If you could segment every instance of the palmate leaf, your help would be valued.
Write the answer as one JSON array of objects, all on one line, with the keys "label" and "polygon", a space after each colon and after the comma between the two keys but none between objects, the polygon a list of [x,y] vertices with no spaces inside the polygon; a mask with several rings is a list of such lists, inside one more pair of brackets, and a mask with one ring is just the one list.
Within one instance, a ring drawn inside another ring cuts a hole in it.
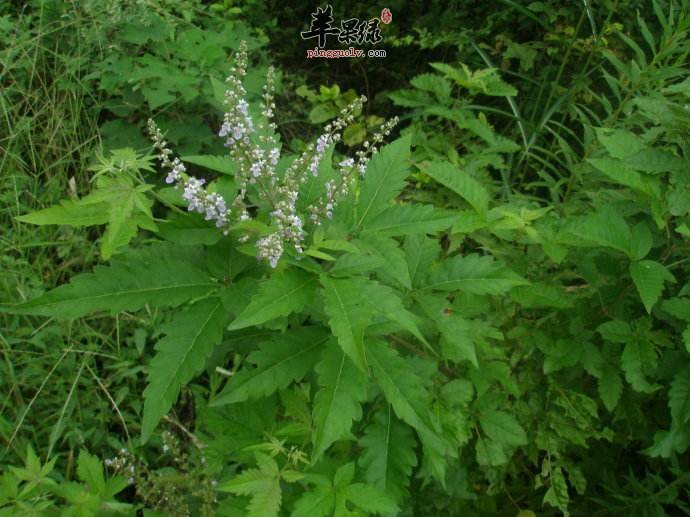
[{"label": "palmate leaf", "polygon": [[396,419],[390,405],[376,413],[371,424],[365,429],[364,436],[359,440],[363,451],[358,464],[365,469],[365,478],[368,483],[385,491],[394,500],[398,502],[404,499],[412,470],[417,464],[417,459],[415,453],[416,442],[410,427]]},{"label": "palmate leaf", "polygon": [[367,379],[340,347],[330,346],[324,351],[322,360],[316,365],[316,370],[320,387],[314,399],[313,419],[314,425],[313,442],[314,446],[313,459],[317,460],[330,445],[337,440],[354,438],[350,432],[353,421],[359,420],[362,415],[361,404],[367,397]]},{"label": "palmate leaf", "polygon": [[[381,514],[388,515],[395,514],[398,509],[393,500],[383,491],[376,487],[360,483],[353,483],[355,472],[355,464],[351,462],[339,467],[335,474],[332,482],[326,477],[320,474],[311,474],[310,480],[316,487],[307,491],[296,501],[292,517],[322,517],[326,516],[341,517],[356,515],[376,515]],[[354,512],[350,509],[353,505],[361,511]]]},{"label": "palmate leaf", "polygon": [[365,226],[388,207],[390,201],[401,192],[405,185],[405,180],[408,174],[411,136],[407,135],[386,146],[370,160],[366,175],[361,187],[356,220],[356,226]]},{"label": "palmate leaf", "polygon": [[156,344],[157,352],[149,367],[148,385],[144,392],[144,409],[142,427],[142,441],[146,442],[159,421],[170,409],[178,396],[180,389],[202,370],[209,354],[221,341],[229,316],[220,298],[213,297],[196,303],[186,311],[175,315],[173,320],[162,328],[166,336]]},{"label": "palmate leaf", "polygon": [[251,497],[250,503],[247,507],[246,517],[273,517],[278,515],[282,500],[282,492],[280,484],[281,474],[278,466],[274,459],[263,454],[256,453],[258,468],[247,469],[236,477],[218,486],[219,490],[228,492],[238,495],[247,495]]},{"label": "palmate leaf", "polygon": [[302,309],[306,305],[312,301],[317,284],[317,276],[299,269],[290,269],[274,275],[260,285],[259,291],[252,299],[249,304],[228,327],[229,330],[235,330],[251,326],[255,326]]},{"label": "palmate leaf", "polygon": [[57,205],[33,213],[18,217],[19,221],[40,225],[48,225],[61,224],[73,226],[86,226],[108,224],[101,240],[101,253],[103,259],[109,259],[116,250],[128,244],[137,233],[139,227],[153,231],[157,230],[151,211],[152,202],[144,193],[151,188],[146,185],[136,186],[130,177],[124,175],[115,177],[101,176],[97,178],[97,189],[87,196],[76,201],[66,200]]},{"label": "palmate leaf", "polygon": [[443,262],[435,269],[431,273],[426,284],[426,288],[444,291],[452,291],[459,290],[474,294],[501,294],[515,286],[529,284],[526,280],[488,256],[482,256],[475,254],[464,256],[457,256]]},{"label": "palmate leaf", "polygon": [[261,344],[259,349],[249,355],[247,361],[257,366],[253,368],[244,368],[232,376],[220,394],[210,402],[210,406],[217,406],[265,397],[287,386],[294,381],[300,379],[310,371],[319,358],[319,353],[324,344],[330,337],[324,328],[317,327],[304,327],[278,336]]},{"label": "palmate leaf", "polygon": [[96,266],[93,272],[74,277],[69,284],[58,287],[28,302],[8,307],[9,311],[20,314],[51,316],[62,318],[75,318],[99,311],[119,312],[125,310],[135,311],[147,305],[154,307],[174,307],[192,299],[205,296],[216,288],[216,282],[199,266],[199,255],[193,250],[167,245],[155,245],[126,253],[114,259],[110,267]]}]

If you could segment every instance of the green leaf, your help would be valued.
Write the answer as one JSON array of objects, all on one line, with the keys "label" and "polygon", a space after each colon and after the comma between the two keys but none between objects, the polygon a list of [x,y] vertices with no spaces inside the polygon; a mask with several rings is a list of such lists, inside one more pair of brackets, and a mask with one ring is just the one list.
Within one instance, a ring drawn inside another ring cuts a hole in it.
[{"label": "green leaf", "polygon": [[436,209],[430,205],[413,204],[411,205],[397,205],[386,209],[365,226],[362,235],[373,233],[384,236],[398,236],[422,233],[433,233],[451,227],[456,220],[458,216]]},{"label": "green leaf", "polygon": [[331,487],[317,487],[309,491],[305,491],[303,494],[295,503],[293,512],[291,513],[291,517],[324,517],[331,516],[335,505],[335,493]]},{"label": "green leaf", "polygon": [[[454,454],[449,449],[448,445],[432,426],[429,412],[431,408],[431,397],[424,385],[424,381],[416,372],[412,366],[391,347],[380,341],[372,341],[369,345],[369,355],[374,376],[386,399],[400,419],[416,429],[424,446],[428,453],[446,459]],[[436,470],[436,476],[443,480],[443,469],[440,465]]]},{"label": "green leaf", "polygon": [[418,317],[406,309],[403,304],[402,300],[396,291],[392,288],[373,282],[369,282],[363,291],[364,298],[361,302],[368,305],[372,313],[377,313],[383,316],[390,321],[398,323],[400,327],[413,335],[426,346],[432,353],[436,353],[431,347],[417,326]]},{"label": "green leaf", "polygon": [[134,195],[122,197],[118,203],[111,205],[108,216],[108,225],[106,230],[103,235],[101,242],[101,253],[104,260],[109,259],[117,249],[126,245],[135,237],[138,231],[137,221],[133,216],[135,205]]},{"label": "green leaf", "polygon": [[206,272],[197,265],[198,259],[193,250],[166,245],[157,245],[125,253],[117,257],[110,267],[96,266],[93,272],[74,277],[68,285],[61,286],[32,300],[9,308],[13,313],[39,315],[63,318],[75,318],[99,311],[119,312],[124,310],[135,311],[147,305],[154,307],[174,307],[194,298],[203,297],[215,289],[216,285]]},{"label": "green leaf", "polygon": [[338,347],[330,346],[324,351],[322,360],[316,365],[316,372],[318,376],[319,389],[314,399],[313,419],[314,425],[313,443],[314,445],[313,460],[316,461],[330,445],[336,441],[344,439],[354,439],[350,432],[353,421],[359,420],[362,415],[361,403],[366,400],[367,392],[367,379],[342,350]]},{"label": "green leaf", "polygon": [[373,235],[365,237],[357,242],[364,245],[367,251],[380,255],[385,262],[383,267],[376,268],[375,272],[379,278],[389,284],[400,285],[407,289],[411,289],[412,285],[405,253],[399,246],[398,242],[394,239]]},{"label": "green leaf", "polygon": [[596,128],[595,130],[598,139],[613,158],[624,159],[634,155],[644,149],[645,145],[638,136],[629,131],[620,129]]},{"label": "green leaf", "polygon": [[629,267],[631,276],[646,309],[649,314],[651,310],[663,291],[665,281],[675,282],[675,278],[663,265],[658,262],[650,260],[641,260],[643,261],[631,262]]},{"label": "green leaf", "polygon": [[427,272],[438,257],[440,251],[438,241],[429,238],[423,234],[409,235],[405,240],[404,247],[410,278],[413,286],[417,287],[421,285]]},{"label": "green leaf", "polygon": [[668,403],[670,409],[673,422],[673,427],[678,428],[684,428],[690,420],[690,370],[686,367],[677,373],[672,380],[668,395],[669,399]]},{"label": "green leaf", "polygon": [[367,372],[367,361],[364,346],[364,330],[371,323],[373,314],[369,306],[364,303],[364,292],[366,288],[366,280],[361,278],[337,279],[321,276],[321,282],[324,288],[324,311],[329,317],[329,324],[340,345],[344,351],[363,372]]},{"label": "green leaf", "polygon": [[488,206],[490,197],[485,188],[476,180],[468,174],[447,162],[433,162],[422,170],[435,180],[452,190],[463,198],[480,216],[485,217],[488,210]]},{"label": "green leaf", "polygon": [[181,157],[182,161],[203,167],[204,168],[225,174],[232,175],[236,174],[237,167],[233,161],[226,156],[202,155],[190,155]]},{"label": "green leaf", "polygon": [[384,491],[395,501],[400,502],[406,497],[410,478],[413,468],[418,464],[415,452],[416,442],[410,428],[395,418],[390,405],[376,412],[371,423],[365,430],[359,444],[363,450],[358,463],[365,471],[365,478],[368,483]]},{"label": "green leaf", "polygon": [[158,224],[159,230],[159,235],[166,240],[179,244],[192,246],[205,245],[211,245],[216,243],[221,239],[222,235],[218,230],[213,223],[204,220],[202,215],[194,213],[181,214],[177,212],[171,212],[167,220]]},{"label": "green leaf", "polygon": [[165,335],[156,345],[157,352],[149,366],[148,385],[144,392],[144,407],[142,427],[142,441],[146,442],[162,417],[167,414],[176,400],[181,388],[203,369],[207,358],[215,347],[221,342],[224,328],[229,318],[220,298],[213,297],[196,303],[185,312],[177,313],[172,321],[164,326],[162,330]]},{"label": "green leaf", "polygon": [[541,283],[538,283],[527,286],[519,286],[514,288],[511,292],[511,297],[518,303],[526,308],[539,308],[550,307],[560,309],[566,309],[572,306],[571,300],[567,297],[566,292],[562,287],[558,286]]},{"label": "green leaf", "polygon": [[617,405],[623,390],[623,385],[618,371],[610,365],[607,365],[603,368],[601,377],[598,380],[598,392],[605,406],[609,411],[613,411]]},{"label": "green leaf", "polygon": [[566,517],[570,516],[567,508],[570,501],[567,485],[561,467],[555,467],[550,471],[549,482],[550,480],[550,485],[544,496],[543,501],[544,504],[548,504],[559,509]]},{"label": "green leaf", "polygon": [[444,78],[438,75],[425,73],[416,76],[410,80],[410,84],[416,88],[422,90],[427,91],[434,94],[441,99],[449,97],[451,93],[451,84]]},{"label": "green leaf", "polygon": [[612,248],[631,256],[631,230],[624,219],[617,210],[607,205],[600,207],[596,213],[583,218],[578,221],[569,228],[569,232],[573,235],[583,240],[585,245],[603,246]]},{"label": "green leaf", "polygon": [[77,201],[65,200],[61,201],[60,204],[28,214],[16,217],[17,221],[38,225],[66,225],[78,227],[83,226],[101,225],[108,222],[108,215],[109,205],[105,202],[93,202],[85,198]]},{"label": "green leaf", "polygon": [[444,291],[454,291],[459,290],[474,294],[499,294],[509,291],[512,287],[527,284],[525,280],[515,273],[497,262],[490,256],[482,256],[475,254],[463,256],[456,256],[443,262],[431,272],[425,288]]},{"label": "green leaf", "polygon": [[276,391],[286,387],[292,382],[300,379],[310,371],[319,359],[319,352],[330,336],[321,327],[304,327],[297,330],[292,330],[260,344],[259,349],[248,356],[247,361],[257,367],[253,368],[245,367],[231,377],[222,391],[209,405],[216,406],[241,402],[249,399],[253,400],[270,395]]},{"label": "green leaf", "polygon": [[621,357],[621,362],[625,375],[626,379],[636,391],[648,393],[653,391],[657,388],[648,382],[644,373],[647,368],[653,368],[658,363],[654,346],[648,339],[636,336],[626,344]]},{"label": "green leaf", "polygon": [[218,490],[225,491],[238,495],[246,495],[252,497],[247,508],[246,517],[278,517],[282,499],[282,492],[280,484],[280,471],[274,459],[261,453],[256,453],[258,468],[247,469],[236,477],[218,486]]},{"label": "green leaf", "polygon": [[405,185],[405,181],[408,175],[411,136],[407,135],[386,146],[371,159],[367,168],[366,176],[361,186],[357,211],[356,226],[365,226],[375,217],[388,207],[390,201],[401,192]]},{"label": "green leaf", "polygon": [[611,320],[600,325],[597,329],[604,339],[613,343],[628,343],[633,337],[632,329],[628,323],[618,320]]},{"label": "green leaf", "polygon": [[235,330],[264,323],[281,316],[286,316],[293,312],[297,312],[313,300],[318,278],[312,274],[299,269],[289,269],[275,274],[260,285],[259,292],[252,298],[250,303],[237,317],[227,329]]},{"label": "green leaf", "polygon": [[481,412],[479,418],[479,422],[484,433],[493,441],[507,447],[515,447],[527,445],[527,437],[523,428],[512,415],[503,411],[495,410],[487,410]]},{"label": "green leaf", "polygon": [[354,483],[345,488],[343,492],[346,499],[358,507],[370,514],[384,514],[388,515],[396,512],[398,509],[397,505],[389,498],[385,492],[375,487],[359,483]]},{"label": "green leaf", "polygon": [[660,187],[658,179],[654,177],[645,176],[633,170],[620,161],[608,158],[590,158],[586,160],[597,169],[616,183],[626,186],[655,198],[660,198]]},{"label": "green leaf", "polygon": [[89,453],[85,450],[81,450],[77,462],[77,474],[80,480],[87,484],[89,492],[100,495],[104,495],[106,491],[106,483],[104,475],[102,463],[98,457]]}]

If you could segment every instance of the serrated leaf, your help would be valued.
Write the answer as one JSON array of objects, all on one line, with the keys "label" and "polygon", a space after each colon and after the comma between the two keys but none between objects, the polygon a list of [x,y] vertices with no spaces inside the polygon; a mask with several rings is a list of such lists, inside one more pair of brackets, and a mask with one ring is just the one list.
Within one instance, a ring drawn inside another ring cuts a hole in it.
[{"label": "serrated leaf", "polygon": [[261,324],[281,316],[285,316],[289,314],[300,310],[312,301],[317,283],[317,276],[299,269],[290,269],[275,274],[261,284],[258,292],[251,300],[249,304],[228,327],[229,330],[236,330]]},{"label": "serrated leaf", "polygon": [[639,137],[632,132],[620,129],[596,128],[595,131],[598,139],[613,158],[624,159],[633,155],[643,150],[645,146]]},{"label": "serrated leaf", "polygon": [[320,388],[317,392],[314,399],[313,420],[314,424],[313,443],[314,447],[313,460],[316,461],[331,444],[338,440],[355,438],[350,433],[353,421],[359,420],[362,415],[361,403],[366,400],[367,392],[367,379],[340,347],[330,346],[324,351],[322,360],[316,365],[316,371]]},{"label": "serrated leaf", "polygon": [[413,286],[416,287],[420,286],[427,272],[433,263],[438,257],[440,249],[437,241],[429,238],[422,234],[408,236],[405,240],[404,247],[410,278]]},{"label": "serrated leaf", "polygon": [[111,205],[108,215],[108,225],[103,235],[101,242],[101,255],[104,260],[109,259],[117,249],[128,244],[136,235],[138,231],[138,226],[136,220],[133,216],[135,201],[134,197],[130,195],[121,198],[118,203]]},{"label": "serrated leaf", "polygon": [[357,208],[356,226],[365,226],[375,217],[388,207],[390,201],[401,192],[405,185],[405,181],[408,175],[411,136],[407,135],[386,146],[372,158],[368,165],[366,175],[360,189],[359,200]]},{"label": "serrated leaf", "polygon": [[490,197],[485,188],[476,180],[465,172],[447,162],[433,162],[426,167],[423,171],[435,180],[452,190],[469,203],[480,216],[485,217],[488,210],[488,206]]},{"label": "serrated leaf", "polygon": [[562,511],[566,517],[570,514],[567,509],[570,501],[567,485],[561,467],[554,467],[551,471],[549,477],[550,485],[544,496],[543,501],[544,504],[548,504]]},{"label": "serrated leaf", "polygon": [[105,202],[93,202],[84,197],[84,199],[75,201],[65,200],[56,205],[24,215],[15,217],[17,221],[38,225],[67,225],[76,227],[98,225],[104,224],[108,222],[108,215],[109,205]]},{"label": "serrated leaf", "polygon": [[426,73],[415,76],[410,82],[411,85],[418,89],[433,93],[441,99],[449,97],[451,92],[451,85],[446,79],[438,75]]},{"label": "serrated leaf", "polygon": [[395,418],[390,405],[376,412],[371,423],[365,430],[359,444],[363,450],[358,463],[365,471],[365,478],[368,483],[385,491],[395,501],[400,502],[405,498],[410,477],[413,469],[417,464],[417,460],[415,452],[416,441],[410,428]]},{"label": "serrated leaf", "polygon": [[99,458],[89,453],[85,450],[81,450],[77,462],[77,474],[80,480],[87,484],[89,488],[89,492],[101,495],[105,495],[106,487],[106,483],[103,470],[103,465]]},{"label": "serrated leaf", "polygon": [[454,291],[459,290],[474,294],[500,294],[510,290],[513,286],[524,285],[529,283],[512,271],[497,262],[490,256],[482,256],[475,254],[463,256],[456,256],[443,262],[431,272],[425,288],[444,291]]},{"label": "serrated leaf", "polygon": [[329,324],[341,347],[348,356],[363,372],[367,372],[367,361],[364,346],[364,330],[371,323],[373,316],[371,309],[363,302],[363,294],[366,287],[366,281],[362,278],[337,279],[321,276],[321,282],[324,288],[324,311],[329,317]]},{"label": "serrated leaf", "polygon": [[146,442],[162,417],[167,414],[175,402],[181,388],[203,369],[207,358],[215,346],[221,342],[224,328],[230,316],[225,309],[220,298],[211,298],[195,303],[187,311],[176,314],[171,322],[164,326],[162,330],[165,335],[156,345],[157,352],[149,365],[148,384],[144,392],[144,407],[142,427],[142,441]]},{"label": "serrated leaf", "polygon": [[181,157],[182,161],[203,167],[204,168],[225,174],[232,175],[236,174],[237,167],[231,159],[225,156],[205,155],[189,155]]},{"label": "serrated leaf", "polygon": [[191,299],[204,296],[215,289],[216,285],[206,272],[196,265],[198,258],[193,250],[164,245],[158,245],[123,253],[113,261],[111,267],[96,266],[93,272],[79,275],[73,278],[69,284],[61,286],[25,303],[9,307],[10,312],[66,318],[75,318],[99,311],[119,312],[125,310],[135,311],[147,305],[154,307],[175,307]]},{"label": "serrated leaf", "polygon": [[614,343],[626,343],[632,340],[633,336],[632,330],[629,323],[618,320],[611,320],[600,325],[597,329],[604,339]]},{"label": "serrated leaf", "polygon": [[610,206],[602,206],[596,213],[583,218],[578,221],[569,228],[569,232],[574,235],[583,240],[586,245],[592,245],[610,247],[631,256],[631,230],[620,213]]},{"label": "serrated leaf", "polygon": [[[429,413],[431,405],[431,398],[429,392],[425,388],[423,379],[417,374],[410,364],[393,349],[381,341],[371,341],[368,348],[373,374],[386,399],[400,419],[416,429],[425,448],[430,453],[447,459],[452,454],[445,441],[436,431],[430,422]],[[436,470],[436,474],[442,480],[443,469],[440,465]]]},{"label": "serrated leaf", "polygon": [[527,437],[524,430],[514,416],[506,412],[497,410],[487,410],[481,412],[479,418],[479,422],[484,433],[493,441],[503,446],[510,447],[515,447],[522,446],[527,444]]},{"label": "serrated leaf", "polygon": [[387,238],[373,235],[365,237],[359,242],[364,244],[369,250],[377,253],[384,259],[385,263],[383,267],[380,267],[375,270],[377,276],[386,282],[401,285],[407,289],[412,289],[412,285],[405,253],[399,246],[398,242],[392,238]]},{"label": "serrated leaf", "polygon": [[456,220],[458,216],[436,209],[430,205],[414,204],[410,205],[397,205],[386,209],[365,225],[362,235],[374,234],[391,237],[423,233],[433,233],[451,227]]},{"label": "serrated leaf", "polygon": [[675,278],[663,265],[658,262],[650,260],[641,260],[643,261],[631,262],[629,267],[631,276],[646,309],[649,314],[651,310],[663,291],[665,281],[675,282]]},{"label": "serrated leaf", "polygon": [[644,371],[648,368],[652,368],[656,365],[657,361],[656,353],[653,344],[646,339],[636,336],[626,344],[621,357],[621,363],[626,379],[636,391],[649,393],[653,391],[657,388],[647,381]]},{"label": "serrated leaf", "polygon": [[660,187],[658,179],[655,177],[645,176],[633,170],[620,161],[609,158],[589,158],[586,160],[598,170],[616,183],[626,186],[643,193],[656,198],[660,198]]},{"label": "serrated leaf", "polygon": [[329,335],[321,327],[304,327],[298,330],[293,330],[260,344],[259,349],[248,356],[247,361],[255,366],[255,368],[244,368],[231,377],[220,394],[210,402],[210,406],[217,406],[261,398],[269,395],[280,389],[284,388],[292,382],[300,379],[310,371],[319,359],[319,353],[325,342],[329,339]]},{"label": "serrated leaf", "polygon": [[511,292],[511,297],[518,303],[526,308],[539,308],[548,307],[560,309],[566,309],[571,307],[572,303],[566,295],[566,291],[562,287],[541,283],[525,286],[517,286]]},{"label": "serrated leaf", "polygon": [[317,487],[309,491],[305,491],[301,497],[295,503],[291,517],[326,517],[332,515],[333,509],[335,505],[335,494],[332,489],[323,487]]},{"label": "serrated leaf", "polygon": [[385,492],[375,487],[361,483],[354,483],[344,489],[343,493],[347,500],[368,513],[373,514],[391,514],[396,512],[398,508],[396,504],[389,498]]},{"label": "serrated leaf", "polygon": [[222,233],[218,231],[214,224],[204,220],[202,215],[194,213],[181,214],[177,212],[171,212],[166,221],[158,224],[159,230],[159,235],[166,240],[183,245],[211,245],[216,243],[222,238]]},{"label": "serrated leaf", "polygon": [[603,368],[601,377],[597,381],[599,395],[608,411],[612,412],[617,405],[623,390],[623,383],[617,370],[611,366],[608,365]]},{"label": "serrated leaf", "polygon": [[668,396],[669,398],[668,402],[673,422],[673,427],[685,427],[690,419],[690,370],[684,368],[675,375],[671,383]]}]

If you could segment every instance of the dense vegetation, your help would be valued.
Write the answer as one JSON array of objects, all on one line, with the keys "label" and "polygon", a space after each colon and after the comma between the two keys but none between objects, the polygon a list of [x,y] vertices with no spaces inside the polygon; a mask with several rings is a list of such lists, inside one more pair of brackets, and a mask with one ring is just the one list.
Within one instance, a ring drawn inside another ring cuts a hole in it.
[{"label": "dense vegetation", "polygon": [[386,58],[306,59],[311,43],[302,39],[316,4],[285,12],[275,1],[126,0],[0,1],[0,515],[229,515],[233,516],[456,515],[678,515],[690,513],[690,60],[690,4],[687,0],[471,1],[333,5],[333,18],[370,20],[389,7],[393,23],[380,25]]}]

